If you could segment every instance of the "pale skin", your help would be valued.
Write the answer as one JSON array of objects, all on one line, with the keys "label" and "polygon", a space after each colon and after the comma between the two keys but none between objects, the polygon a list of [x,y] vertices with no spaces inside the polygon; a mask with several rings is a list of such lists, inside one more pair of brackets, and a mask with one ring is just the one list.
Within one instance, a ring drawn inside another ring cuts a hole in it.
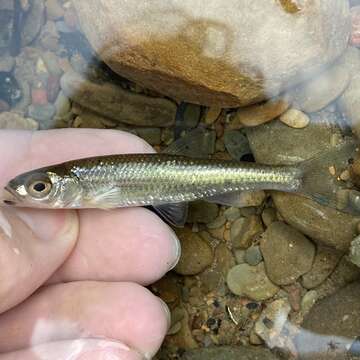
[{"label": "pale skin", "polygon": [[[116,359],[127,360],[150,359],[160,347],[169,325],[169,315],[166,306],[155,296],[143,287],[159,279],[177,263],[180,254],[179,243],[173,231],[153,213],[143,208],[133,208],[109,210],[41,210],[0,207],[0,360],[41,360],[45,359],[64,360],[79,360]],[[136,153],[153,152],[152,148],[142,140],[132,135],[118,131],[79,129],[67,129],[36,132],[20,131],[0,131],[0,185],[1,189],[13,177],[28,170],[77,158],[115,153]]]}]

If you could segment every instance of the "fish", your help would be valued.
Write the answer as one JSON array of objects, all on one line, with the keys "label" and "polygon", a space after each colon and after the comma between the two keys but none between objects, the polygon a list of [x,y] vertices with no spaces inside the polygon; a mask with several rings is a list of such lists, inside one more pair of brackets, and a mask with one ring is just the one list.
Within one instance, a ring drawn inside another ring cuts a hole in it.
[{"label": "fish", "polygon": [[58,209],[76,209],[89,208],[108,209],[124,207],[150,206],[164,219],[172,225],[183,226],[186,221],[188,201],[203,200],[225,205],[234,205],[242,192],[258,190],[271,190],[296,193],[316,201],[322,205],[334,207],[346,212],[360,211],[348,202],[344,203],[344,195],[339,202],[338,195],[341,191],[354,191],[351,184],[343,181],[328,168],[336,166],[337,172],[347,168],[358,151],[358,144],[354,141],[347,141],[313,158],[295,165],[271,165],[231,160],[223,160],[204,158],[197,158],[182,155],[185,144],[180,141],[163,153],[135,154],[118,154],[78,159],[33,170],[19,175],[9,181],[5,188],[4,204],[12,206]]}]

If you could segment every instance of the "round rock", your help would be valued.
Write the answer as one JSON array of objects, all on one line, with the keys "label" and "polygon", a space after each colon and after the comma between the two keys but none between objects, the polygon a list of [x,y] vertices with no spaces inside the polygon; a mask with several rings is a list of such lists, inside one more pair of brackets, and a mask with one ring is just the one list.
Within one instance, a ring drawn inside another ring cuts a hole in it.
[{"label": "round rock", "polygon": [[308,239],[295,229],[282,222],[273,222],[267,229],[262,236],[260,243],[260,247],[264,258],[267,274],[272,281],[278,285],[287,285],[293,283],[302,275],[310,271],[315,255],[315,246]]},{"label": "round rock", "polygon": [[201,272],[211,265],[214,256],[211,248],[207,242],[201,238],[198,234],[194,233],[188,228],[183,228],[185,229],[178,230],[177,234],[181,243],[182,251],[181,257],[175,269],[176,272],[182,275],[195,275]]},{"label": "round rock", "polygon": [[304,113],[301,111],[294,108],[287,110],[285,113],[280,116],[280,121],[289,126],[289,127],[296,128],[300,129],[305,127],[309,124],[310,120],[309,116],[308,116]]},{"label": "round rock", "polygon": [[263,262],[256,266],[251,266],[247,264],[241,264],[237,265],[230,270],[227,276],[227,282],[228,286],[232,293],[241,296],[246,296],[256,301],[260,301],[268,299],[275,295],[278,292],[279,288],[274,284],[270,281],[265,272],[264,262]]}]

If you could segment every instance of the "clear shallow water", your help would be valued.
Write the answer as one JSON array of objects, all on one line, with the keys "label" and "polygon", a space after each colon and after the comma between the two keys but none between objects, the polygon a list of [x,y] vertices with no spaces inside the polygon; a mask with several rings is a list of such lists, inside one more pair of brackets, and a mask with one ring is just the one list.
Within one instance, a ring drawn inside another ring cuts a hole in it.
[{"label": "clear shallow water", "polygon": [[[138,6],[109,0],[107,12],[103,3],[77,1],[75,8],[70,1],[3,1],[0,5],[0,128],[42,130],[57,128],[88,128],[113,129],[137,134],[158,150],[166,147],[184,133],[202,124],[207,127],[207,134],[189,145],[192,155],[275,164],[293,164],[307,159],[340,143],[345,136],[356,137],[359,133],[358,103],[360,62],[358,33],[359,11],[356,3],[336,2],[282,1],[264,4],[260,1],[204,4],[198,7],[189,2],[164,1]],[[171,329],[157,358],[162,359],[240,358],[241,354],[248,354],[249,358],[326,358],[347,359],[358,354],[359,312],[358,292],[359,262],[358,241],[353,242],[359,233],[358,218],[345,214],[293,195],[256,192],[246,196],[240,209],[204,203],[192,204],[187,227],[177,231],[184,250],[178,267],[149,289],[165,300],[173,314]],[[347,173],[331,166],[328,174],[358,183],[358,159],[353,166]],[[51,155],[52,147],[46,143],[46,149]]]}]

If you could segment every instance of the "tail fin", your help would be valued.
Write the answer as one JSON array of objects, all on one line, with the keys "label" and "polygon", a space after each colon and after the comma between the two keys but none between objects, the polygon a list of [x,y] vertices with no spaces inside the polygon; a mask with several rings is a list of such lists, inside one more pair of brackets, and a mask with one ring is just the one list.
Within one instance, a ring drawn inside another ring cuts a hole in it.
[{"label": "tail fin", "polygon": [[359,143],[352,141],[346,141],[333,148],[299,164],[302,176],[302,181],[301,186],[298,192],[306,196],[323,205],[329,206],[345,212],[355,213],[359,214],[359,210],[352,208],[347,194],[352,187],[350,181],[342,180],[340,176],[344,171],[348,169],[354,158],[359,150]]}]

